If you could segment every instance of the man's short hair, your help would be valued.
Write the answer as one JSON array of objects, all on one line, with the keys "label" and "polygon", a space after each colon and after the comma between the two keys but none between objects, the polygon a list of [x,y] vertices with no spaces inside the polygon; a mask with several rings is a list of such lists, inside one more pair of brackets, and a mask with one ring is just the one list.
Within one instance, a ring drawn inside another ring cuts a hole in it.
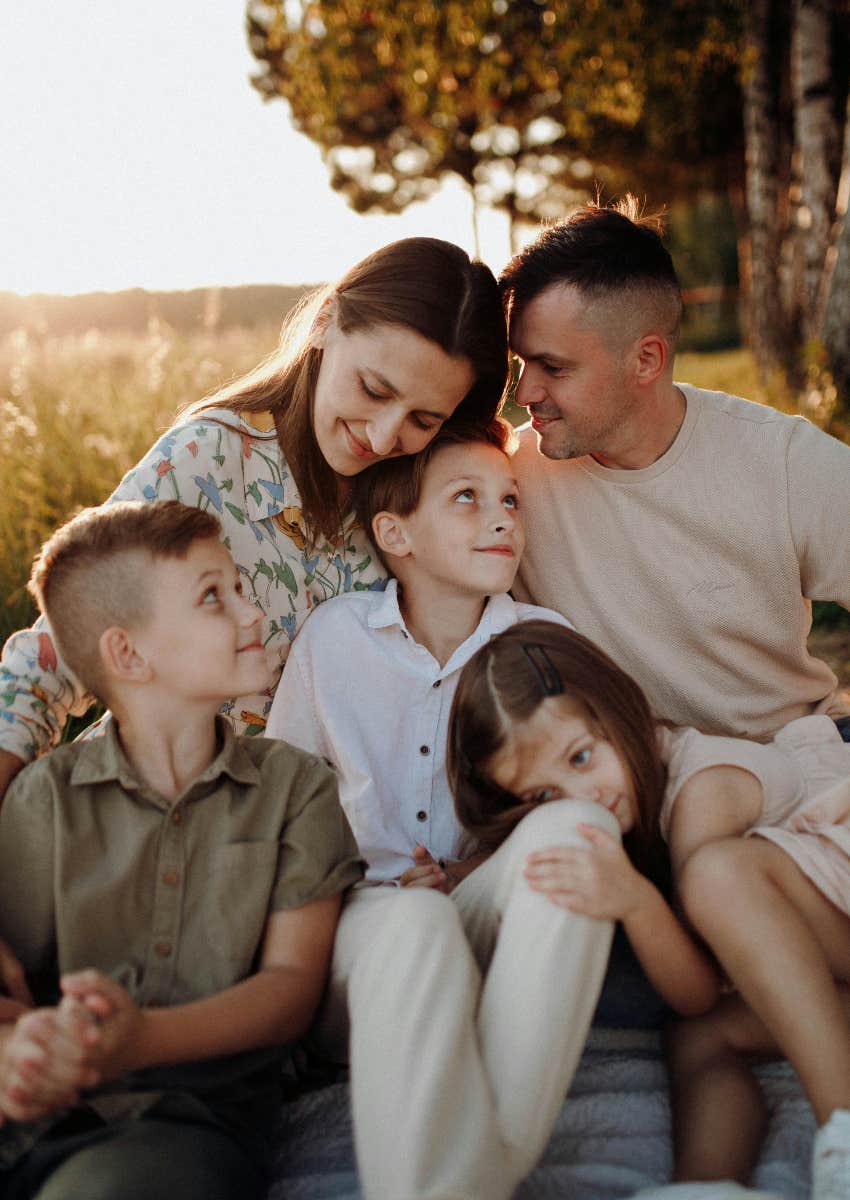
[{"label": "man's short hair", "polygon": [[[379,512],[387,511],[400,516],[409,516],[419,505],[425,471],[437,453],[446,446],[479,443],[490,444],[508,455],[512,451],[515,439],[514,431],[509,423],[501,417],[495,417],[485,425],[476,425],[463,422],[452,422],[442,427],[429,444],[415,456],[390,458],[377,463],[355,477],[352,490],[352,504],[357,517],[368,536],[372,538],[372,521]],[[378,547],[374,548],[384,568],[393,574],[392,567]]]},{"label": "man's short hair", "polygon": [[661,239],[663,223],[659,215],[642,215],[636,198],[629,195],[615,205],[588,204],[562,221],[550,226],[511,260],[500,277],[500,287],[508,320],[549,287],[557,284],[573,286],[591,305],[595,301],[624,298],[630,293],[655,294],[656,303],[653,307],[668,328],[663,329],[675,344],[681,312],[681,292],[672,260]]},{"label": "man's short hair", "polygon": [[131,627],[142,625],[149,617],[153,599],[144,577],[154,558],[183,558],[193,542],[221,536],[219,522],[212,514],[175,501],[143,502],[124,501],[84,510],[55,532],[43,545],[34,562],[28,587],[49,623],[58,651],[86,688],[100,700],[105,700],[99,641],[103,632],[112,626]]}]

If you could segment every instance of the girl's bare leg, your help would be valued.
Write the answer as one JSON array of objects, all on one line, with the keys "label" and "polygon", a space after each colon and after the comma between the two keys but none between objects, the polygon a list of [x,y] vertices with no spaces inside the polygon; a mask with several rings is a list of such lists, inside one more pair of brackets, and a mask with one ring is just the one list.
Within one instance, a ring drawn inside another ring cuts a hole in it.
[{"label": "girl's bare leg", "polygon": [[850,979],[850,920],[826,899],[783,850],[762,838],[723,840],[700,847],[684,866],[677,884],[686,912],[748,1004],[797,1071],[820,1125],[837,1109],[850,1109],[850,1027],[837,981]]},{"label": "girl's bare leg", "polygon": [[752,1068],[752,1056],[775,1056],[779,1050],[765,1027],[738,995],[727,995],[708,1015],[674,1020],[665,1033],[673,1121],[674,1181],[733,1180],[746,1185],[754,1170],[766,1131],[767,1115],[761,1090]]}]

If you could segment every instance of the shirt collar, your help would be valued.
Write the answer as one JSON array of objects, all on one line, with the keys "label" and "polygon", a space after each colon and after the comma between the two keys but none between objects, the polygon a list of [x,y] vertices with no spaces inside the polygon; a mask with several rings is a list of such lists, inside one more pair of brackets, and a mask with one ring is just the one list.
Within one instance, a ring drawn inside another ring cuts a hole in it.
[{"label": "shirt collar", "polygon": [[368,616],[369,627],[377,629],[396,626],[409,635],[404,620],[400,611],[398,596],[398,582],[396,578],[390,577],[383,592],[380,594],[381,598],[371,609]]},{"label": "shirt collar", "polygon": [[[103,733],[80,743],[78,756],[71,773],[71,783],[78,786],[116,781],[123,789],[135,791],[149,790],[144,781],[139,778],[120,744],[115,720],[110,715],[102,724]],[[260,782],[260,773],[229,723],[222,715],[215,717],[218,738],[221,744],[219,752],[211,763],[196,779],[189,790],[193,790],[199,784],[213,782],[225,773],[236,782],[251,785]]]}]

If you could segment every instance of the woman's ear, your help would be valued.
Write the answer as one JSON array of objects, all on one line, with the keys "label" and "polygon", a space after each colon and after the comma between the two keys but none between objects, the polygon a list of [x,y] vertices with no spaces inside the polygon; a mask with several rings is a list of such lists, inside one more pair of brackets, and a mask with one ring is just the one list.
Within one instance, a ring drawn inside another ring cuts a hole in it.
[{"label": "woman's ear", "polygon": [[381,511],[372,520],[372,535],[376,545],[383,553],[399,558],[408,556],[413,550],[405,528],[403,519],[396,514],[386,511]]},{"label": "woman's ear", "polygon": [[313,320],[308,339],[309,345],[316,349],[324,349],[326,340],[329,332],[336,328],[338,309],[338,301],[336,296],[333,292],[323,302]]},{"label": "woman's ear", "polygon": [[111,626],[102,633],[98,644],[103,668],[108,678],[133,682],[148,682],[152,674],[150,666],[135,644],[132,634],[127,630],[118,626]]}]

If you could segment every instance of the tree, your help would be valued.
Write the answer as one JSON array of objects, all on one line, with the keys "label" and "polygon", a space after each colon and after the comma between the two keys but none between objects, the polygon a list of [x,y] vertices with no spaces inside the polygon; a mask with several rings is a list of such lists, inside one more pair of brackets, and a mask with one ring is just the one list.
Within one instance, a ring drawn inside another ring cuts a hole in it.
[{"label": "tree", "polygon": [[[702,102],[709,93],[727,95],[729,88],[716,88],[718,72],[730,76],[734,65],[725,31],[737,8],[728,0],[711,0],[698,6],[673,2],[659,15],[637,0],[584,4],[579,13],[568,0],[448,0],[438,5],[419,0],[367,4],[360,0],[322,0],[298,5],[284,0],[250,0],[248,10],[249,43],[264,68],[253,81],[265,98],[281,96],[290,104],[294,125],[320,144],[333,183],[357,210],[397,211],[430,194],[449,171],[463,179],[479,202],[505,209],[512,220],[556,216],[585,195],[594,180],[623,187],[662,150],[664,182],[677,174],[680,188],[704,184],[716,163],[728,159],[728,144],[717,143],[715,123],[702,121],[702,136],[693,136],[694,114],[717,110]],[[654,123],[644,121],[648,106],[656,115]]]},{"label": "tree", "polygon": [[805,392],[805,407],[814,418],[839,433],[844,432],[850,394],[850,300],[848,256],[850,245],[846,196],[838,193],[842,172],[850,172],[850,131],[848,127],[848,66],[850,59],[850,7],[845,0],[754,0],[747,6],[742,77],[745,128],[748,224],[750,243],[750,340],[765,378],[779,376],[795,392]]}]

